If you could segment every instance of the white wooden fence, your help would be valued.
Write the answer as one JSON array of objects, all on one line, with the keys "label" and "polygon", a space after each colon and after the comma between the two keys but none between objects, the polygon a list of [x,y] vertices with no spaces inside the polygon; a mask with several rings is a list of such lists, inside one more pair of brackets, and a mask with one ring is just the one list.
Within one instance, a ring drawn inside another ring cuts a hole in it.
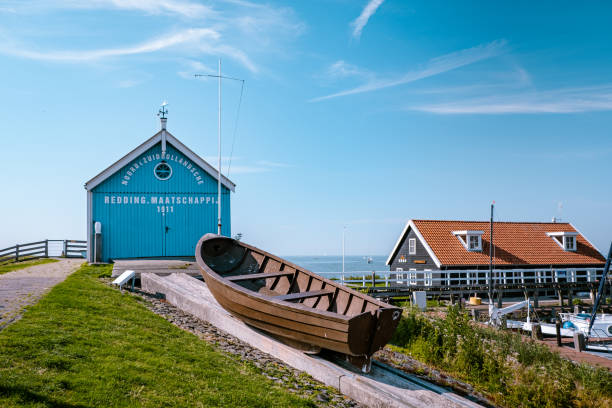
[{"label": "white wooden fence", "polygon": [[[405,271],[385,271],[368,271],[338,272],[326,272],[321,274],[328,278],[338,280],[343,284],[351,286],[365,287],[374,285],[388,287],[399,286],[421,286],[444,287],[487,285],[489,277],[489,270],[439,270],[417,271],[411,270]],[[601,276],[604,268],[561,268],[557,269],[493,269],[493,284],[530,284],[596,282]],[[375,274],[375,282],[373,282],[373,274]]]}]

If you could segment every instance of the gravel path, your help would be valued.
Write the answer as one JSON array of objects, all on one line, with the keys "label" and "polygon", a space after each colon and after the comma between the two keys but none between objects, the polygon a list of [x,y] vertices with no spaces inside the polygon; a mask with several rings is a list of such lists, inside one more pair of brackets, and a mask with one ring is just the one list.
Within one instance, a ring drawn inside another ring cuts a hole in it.
[{"label": "gravel path", "polygon": [[83,259],[62,259],[57,262],[32,266],[24,269],[0,275],[0,330],[20,318],[26,306],[36,303],[46,292],[55,285],[63,281],[69,275],[78,269],[84,261]]}]

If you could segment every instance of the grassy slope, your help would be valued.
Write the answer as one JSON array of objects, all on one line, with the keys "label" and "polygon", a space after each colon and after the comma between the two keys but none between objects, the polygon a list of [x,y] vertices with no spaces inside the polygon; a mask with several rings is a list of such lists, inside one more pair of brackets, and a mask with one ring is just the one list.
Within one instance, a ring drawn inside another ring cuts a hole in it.
[{"label": "grassy slope", "polygon": [[558,353],[549,350],[546,346],[522,339],[520,335],[476,326],[471,323],[467,314],[451,306],[447,312],[446,319],[430,319],[414,310],[404,315],[391,342],[391,348],[411,356],[425,363],[438,368],[471,384],[489,396],[496,404],[506,407],[591,407],[596,408],[612,406],[612,375],[605,369],[592,367],[585,364],[575,364],[560,357]]},{"label": "grassy slope", "polygon": [[88,406],[177,406],[184,407],[195,406],[311,406],[311,402],[297,397],[280,388],[257,372],[253,366],[241,363],[213,350],[211,346],[147,310],[136,298],[121,293],[99,282],[98,276],[109,271],[109,266],[98,267],[85,266],[57,286],[35,306],[31,307],[21,320],[0,332],[0,407],[23,406],[75,407]]},{"label": "grassy slope", "polygon": [[26,268],[31,266],[49,263],[58,262],[57,260],[53,259],[36,259],[38,260],[25,261],[0,265],[0,275],[6,273]]}]

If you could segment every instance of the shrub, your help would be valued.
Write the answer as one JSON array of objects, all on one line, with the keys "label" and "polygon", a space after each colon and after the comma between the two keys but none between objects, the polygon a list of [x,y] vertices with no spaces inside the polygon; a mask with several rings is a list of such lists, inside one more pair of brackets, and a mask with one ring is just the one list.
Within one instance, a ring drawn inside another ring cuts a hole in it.
[{"label": "shrub", "polygon": [[519,334],[481,327],[471,323],[467,313],[455,306],[450,306],[444,319],[430,318],[415,309],[410,309],[404,314],[390,343],[415,358],[445,371],[475,386],[497,404],[508,407],[599,407],[612,405],[612,376],[604,369],[581,364],[576,364],[564,359],[544,345],[522,338]]}]

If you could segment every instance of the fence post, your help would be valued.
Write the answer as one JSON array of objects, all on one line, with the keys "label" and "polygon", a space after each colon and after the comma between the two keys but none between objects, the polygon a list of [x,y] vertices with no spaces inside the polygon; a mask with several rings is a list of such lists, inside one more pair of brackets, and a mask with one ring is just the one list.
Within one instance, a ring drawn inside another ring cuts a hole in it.
[{"label": "fence post", "polygon": [[47,258],[49,257],[48,244],[48,239],[46,239],[45,242],[45,250],[44,257]]},{"label": "fence post", "polygon": [[68,253],[67,255],[67,240],[63,240],[63,257],[67,257]]},{"label": "fence post", "polygon": [[19,261],[19,244],[16,244],[15,255],[16,253],[15,258],[15,262]]},{"label": "fence post", "polygon": [[365,274],[363,274],[362,277],[362,287],[364,287],[365,289],[366,285],[366,281]]}]

